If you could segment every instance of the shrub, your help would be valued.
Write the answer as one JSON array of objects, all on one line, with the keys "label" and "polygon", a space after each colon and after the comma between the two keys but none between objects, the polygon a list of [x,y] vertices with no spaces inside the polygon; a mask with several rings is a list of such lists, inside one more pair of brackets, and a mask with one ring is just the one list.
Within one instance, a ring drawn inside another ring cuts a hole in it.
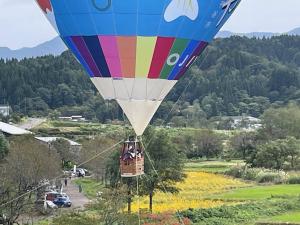
[{"label": "shrub", "polygon": [[299,210],[299,200],[295,199],[281,199],[276,201],[268,201],[253,203],[248,203],[239,205],[231,206],[224,206],[216,208],[206,209],[190,209],[182,212],[181,214],[185,217],[189,218],[194,224],[201,225],[234,225],[247,224],[254,221],[258,218],[262,217],[278,215],[288,211],[295,210]]},{"label": "shrub", "polygon": [[226,171],[225,170],[225,175],[231,176],[237,178],[242,178],[244,171],[244,167],[238,166],[234,167],[232,167]]},{"label": "shrub", "polygon": [[300,176],[299,176],[293,175],[295,176],[292,176],[287,179],[287,183],[290,184],[300,184]]},{"label": "shrub", "polygon": [[243,175],[242,173],[242,178],[246,180],[252,180],[252,181],[256,180],[257,176],[261,171],[263,169],[259,168],[245,168]]},{"label": "shrub", "polygon": [[286,180],[287,175],[286,174],[284,171],[275,171],[265,170],[261,170],[258,174],[256,180],[259,183],[275,183],[277,184],[284,183]]},{"label": "shrub", "polygon": [[242,166],[236,166],[238,167],[233,167],[226,171],[225,174],[237,178],[241,178],[245,180],[257,181],[259,183],[277,183],[275,184],[285,183],[287,180],[287,174],[283,171],[272,170],[268,169],[260,168],[249,168],[245,166],[241,167]]}]

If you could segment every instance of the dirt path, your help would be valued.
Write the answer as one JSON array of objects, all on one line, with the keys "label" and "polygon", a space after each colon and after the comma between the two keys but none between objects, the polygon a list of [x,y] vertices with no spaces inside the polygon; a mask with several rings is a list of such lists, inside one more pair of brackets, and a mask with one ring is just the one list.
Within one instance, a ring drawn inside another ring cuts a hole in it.
[{"label": "dirt path", "polygon": [[70,208],[84,208],[85,205],[91,202],[84,194],[79,192],[79,189],[77,185],[75,184],[74,179],[72,181],[68,180],[68,185],[66,186],[64,186],[63,192],[67,194],[72,202],[72,207]]}]

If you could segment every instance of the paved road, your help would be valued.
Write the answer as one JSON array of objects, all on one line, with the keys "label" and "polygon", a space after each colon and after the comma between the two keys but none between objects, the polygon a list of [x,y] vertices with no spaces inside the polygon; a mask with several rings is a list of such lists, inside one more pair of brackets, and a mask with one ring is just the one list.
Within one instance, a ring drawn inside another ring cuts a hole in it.
[{"label": "paved road", "polygon": [[90,203],[90,201],[84,194],[79,192],[79,189],[77,185],[75,184],[74,179],[70,182],[69,178],[68,181],[68,185],[66,186],[64,186],[63,192],[67,194],[72,202],[72,208],[84,208],[85,205],[89,203]]},{"label": "paved road", "polygon": [[29,130],[38,126],[42,123],[46,121],[46,119],[44,118],[27,118],[29,119],[25,122],[17,125],[19,127],[23,129]]},{"label": "paved road", "polygon": [[[74,209],[80,210],[85,208],[86,205],[91,202],[84,194],[79,192],[79,187],[75,184],[74,179],[71,182],[68,178],[68,185],[64,187],[63,192],[67,194],[72,202],[72,207],[70,208],[62,208],[59,210],[63,210],[58,213],[58,214],[62,214]],[[18,220],[18,221],[20,225],[30,224],[39,221],[52,218],[53,216],[54,218],[56,214],[52,215],[48,215],[44,216],[36,212],[31,215],[27,214],[25,215],[21,215]]]}]

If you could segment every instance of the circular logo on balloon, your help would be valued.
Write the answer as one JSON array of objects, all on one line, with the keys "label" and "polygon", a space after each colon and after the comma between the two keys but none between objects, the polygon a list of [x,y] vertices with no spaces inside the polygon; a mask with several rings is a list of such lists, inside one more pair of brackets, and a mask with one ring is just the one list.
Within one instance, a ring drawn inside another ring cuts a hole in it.
[{"label": "circular logo on balloon", "polygon": [[167,60],[167,64],[170,66],[174,66],[179,60],[180,56],[178,53],[174,53],[170,55]]},{"label": "circular logo on balloon", "polygon": [[104,11],[108,10],[111,6],[112,4],[112,0],[92,0],[93,5],[96,9],[100,11]]}]

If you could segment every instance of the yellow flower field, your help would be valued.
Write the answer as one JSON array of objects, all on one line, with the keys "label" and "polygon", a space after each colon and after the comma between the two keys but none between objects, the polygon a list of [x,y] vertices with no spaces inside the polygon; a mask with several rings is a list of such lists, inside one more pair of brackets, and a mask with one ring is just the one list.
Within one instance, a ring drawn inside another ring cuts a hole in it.
[{"label": "yellow flower field", "polygon": [[[190,208],[207,208],[216,207],[225,204],[226,202],[219,200],[214,200],[204,199],[212,195],[224,192],[231,189],[240,187],[249,186],[249,185],[241,181],[220,175],[210,173],[202,172],[196,172],[188,171],[186,173],[187,177],[184,182],[177,184],[177,186],[181,191],[175,195],[159,192],[154,195],[153,202],[153,212],[160,212],[182,210]],[[140,198],[140,202],[138,205],[138,200],[136,198],[132,207],[135,212],[138,210],[138,206],[139,204],[141,209],[148,209],[149,202],[148,197]]]}]

